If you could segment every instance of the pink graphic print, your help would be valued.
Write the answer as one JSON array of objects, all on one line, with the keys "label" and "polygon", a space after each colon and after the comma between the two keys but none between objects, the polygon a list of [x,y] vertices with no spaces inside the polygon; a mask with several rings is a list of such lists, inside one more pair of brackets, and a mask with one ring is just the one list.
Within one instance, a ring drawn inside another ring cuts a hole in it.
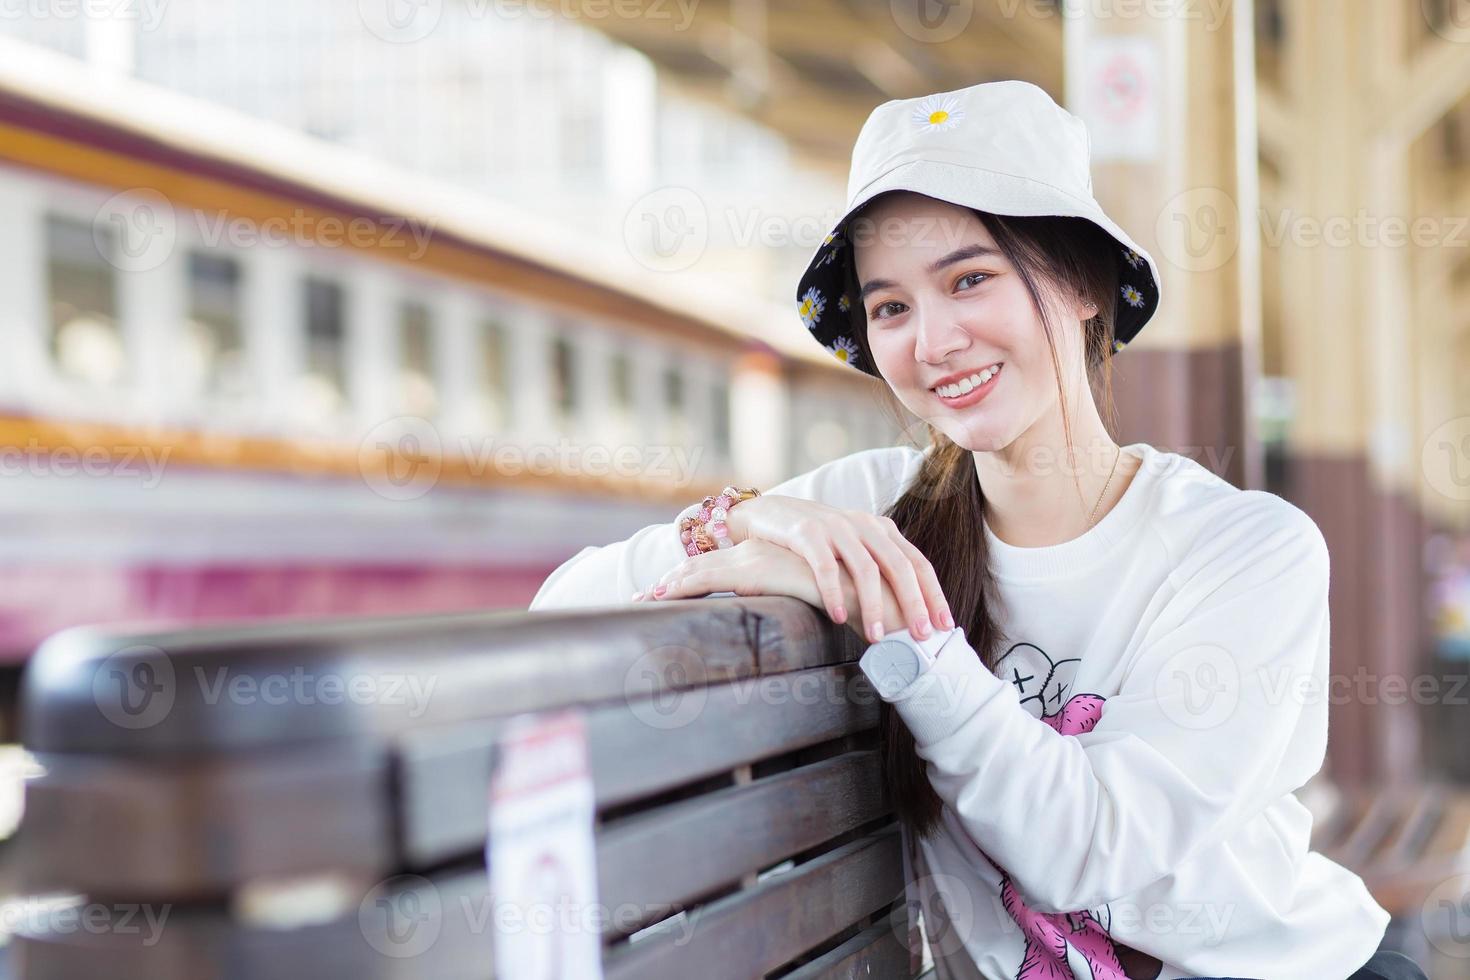
[{"label": "pink graphic print", "polygon": [[[1015,980],[1136,980],[1128,975],[1104,924],[1089,912],[1043,913],[1029,907],[1001,864],[990,861],[1002,874],[1001,898],[1008,913],[1020,927],[1026,941],[1023,959]],[[1079,661],[1065,660],[1057,663],[1033,644],[1017,644],[998,665],[998,674],[1014,683],[1026,708],[1062,735],[1078,735],[1092,730],[1102,716],[1105,698],[1095,694],[1076,694],[1062,702]],[[1068,964],[1068,944],[1084,957],[1091,975],[1079,978]]]}]

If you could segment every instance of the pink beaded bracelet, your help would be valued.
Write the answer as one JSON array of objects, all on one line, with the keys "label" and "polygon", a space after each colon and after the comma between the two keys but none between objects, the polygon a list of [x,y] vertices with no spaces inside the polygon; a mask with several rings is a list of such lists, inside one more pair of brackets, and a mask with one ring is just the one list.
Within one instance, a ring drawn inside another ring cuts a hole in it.
[{"label": "pink beaded bracelet", "polygon": [[680,521],[681,540],[688,555],[692,556],[731,546],[728,526],[726,522],[729,510],[736,504],[759,495],[760,491],[754,488],[739,489],[732,486],[726,486],[719,495],[706,496],[692,516],[683,517]]}]

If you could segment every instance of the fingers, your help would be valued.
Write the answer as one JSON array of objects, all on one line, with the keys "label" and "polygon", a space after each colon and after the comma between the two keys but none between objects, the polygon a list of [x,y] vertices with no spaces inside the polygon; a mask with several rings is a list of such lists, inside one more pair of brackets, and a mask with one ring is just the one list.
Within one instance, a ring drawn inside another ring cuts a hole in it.
[{"label": "fingers", "polygon": [[901,535],[895,533],[895,543],[912,564],[932,622],[942,629],[952,629],[956,626],[952,611],[940,585],[937,574],[932,565],[920,549]]},{"label": "fingers", "polygon": [[869,550],[882,570],[884,577],[899,605],[904,622],[888,625],[891,631],[907,626],[916,637],[924,639],[931,635],[933,627],[927,598],[922,588],[918,572],[912,559],[897,543],[902,539],[892,521],[885,517],[879,517],[879,537],[869,540]]},{"label": "fingers", "polygon": [[705,596],[712,592],[739,590],[737,585],[732,584],[732,576],[729,572],[733,549],[721,549],[686,558],[663,575],[653,586],[642,592],[634,593],[630,601],[635,602],[655,601],[696,596]]},{"label": "fingers", "polygon": [[884,578],[882,569],[869,551],[868,544],[850,525],[841,525],[832,530],[832,543],[856,591],[860,617],[868,642],[876,642],[890,630],[901,628],[898,624],[884,622]]},{"label": "fingers", "polygon": [[843,572],[834,553],[827,530],[803,521],[800,527],[794,528],[791,549],[805,560],[810,568],[823,604],[832,620],[840,624],[848,620],[843,587]]}]

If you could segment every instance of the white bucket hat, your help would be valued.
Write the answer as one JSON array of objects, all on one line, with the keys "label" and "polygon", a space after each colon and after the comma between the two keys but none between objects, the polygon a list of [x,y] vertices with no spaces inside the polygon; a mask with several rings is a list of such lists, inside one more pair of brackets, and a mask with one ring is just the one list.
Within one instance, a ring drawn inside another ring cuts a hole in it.
[{"label": "white bucket hat", "polygon": [[864,363],[851,331],[863,328],[861,313],[849,315],[855,298],[844,294],[850,251],[845,232],[853,213],[882,192],[910,190],[952,204],[1006,216],[1073,216],[1094,222],[1117,242],[1118,289],[1112,351],[1120,351],[1155,313],[1161,296],[1157,263],[1105,214],[1092,195],[1089,136],[1083,121],[1057,105],[1044,90],[1028,82],[1010,80],[980,84],[960,90],[882,104],[871,112],[855,143],[847,189],[847,211],[812,256],[797,288],[798,311],[806,327],[835,357],[877,377],[876,367]]}]

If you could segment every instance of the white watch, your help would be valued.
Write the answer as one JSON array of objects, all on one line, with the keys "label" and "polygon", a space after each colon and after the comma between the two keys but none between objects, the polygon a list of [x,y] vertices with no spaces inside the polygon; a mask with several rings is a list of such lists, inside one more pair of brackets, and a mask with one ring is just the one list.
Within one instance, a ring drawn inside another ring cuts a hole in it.
[{"label": "white watch", "polygon": [[882,697],[889,698],[910,685],[935,662],[940,650],[955,633],[960,631],[958,627],[950,630],[936,630],[925,640],[916,639],[907,628],[890,633],[868,647],[859,662],[860,668]]}]

